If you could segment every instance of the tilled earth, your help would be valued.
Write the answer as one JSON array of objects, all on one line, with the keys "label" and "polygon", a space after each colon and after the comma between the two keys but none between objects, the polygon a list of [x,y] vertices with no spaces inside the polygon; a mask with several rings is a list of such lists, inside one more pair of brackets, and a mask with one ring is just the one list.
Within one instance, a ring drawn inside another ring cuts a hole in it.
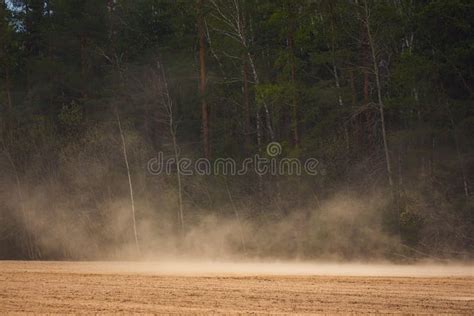
[{"label": "tilled earth", "polygon": [[119,268],[111,263],[42,262],[0,261],[0,314],[16,312],[25,313],[192,313],[204,314],[213,313],[225,314],[248,313],[254,314],[321,313],[439,313],[474,314],[474,277],[470,274],[463,276],[372,276],[328,275],[292,275],[247,272],[229,273],[224,272],[186,273],[170,272],[162,273],[158,270],[133,270],[133,263],[127,263],[130,269]]}]

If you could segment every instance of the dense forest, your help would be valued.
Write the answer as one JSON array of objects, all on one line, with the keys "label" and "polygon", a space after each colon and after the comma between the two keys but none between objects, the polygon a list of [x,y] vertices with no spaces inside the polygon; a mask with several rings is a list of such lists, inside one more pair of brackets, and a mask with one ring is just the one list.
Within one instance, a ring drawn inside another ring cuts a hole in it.
[{"label": "dense forest", "polygon": [[[474,254],[474,206],[472,182],[474,167],[474,2],[468,0],[175,0],[3,0],[0,4],[0,259],[106,259],[140,255],[158,257],[171,255],[234,256],[340,260],[383,259],[398,261],[425,259],[471,259]],[[255,171],[244,174],[183,175],[178,164],[171,164],[170,173],[152,174],[149,162],[160,153],[167,159],[231,158],[239,162],[256,154],[269,158],[268,143],[282,146],[279,158],[318,159],[318,174],[261,174]]]}]

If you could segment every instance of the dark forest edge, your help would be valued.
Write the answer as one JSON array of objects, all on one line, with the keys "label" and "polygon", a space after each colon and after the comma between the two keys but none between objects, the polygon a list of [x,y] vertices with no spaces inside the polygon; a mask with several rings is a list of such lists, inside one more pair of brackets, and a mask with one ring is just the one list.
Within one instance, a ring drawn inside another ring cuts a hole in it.
[{"label": "dark forest edge", "polygon": [[[474,4],[471,0],[431,1],[393,0],[200,0],[196,1],[146,0],[3,0],[0,5],[0,259],[114,259],[189,255],[213,258],[260,258],[411,261],[420,260],[471,260],[474,253],[474,204],[472,184],[474,169]],[[160,152],[168,159],[216,159],[227,157],[240,161],[257,154],[270,158],[265,146],[273,141],[282,145],[281,158],[318,159],[319,175],[201,175],[183,176],[174,168],[170,174],[152,175],[146,166]]]}]

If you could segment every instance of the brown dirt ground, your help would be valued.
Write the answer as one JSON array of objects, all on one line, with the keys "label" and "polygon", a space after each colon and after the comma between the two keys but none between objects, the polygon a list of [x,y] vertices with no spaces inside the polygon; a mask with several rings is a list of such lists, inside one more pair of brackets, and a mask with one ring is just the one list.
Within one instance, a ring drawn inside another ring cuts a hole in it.
[{"label": "brown dirt ground", "polygon": [[108,269],[109,263],[31,262],[0,261],[0,314],[13,313],[177,313],[207,314],[212,313],[227,314],[352,313],[441,313],[474,314],[474,277],[412,277],[351,276],[269,275],[236,275],[228,274],[178,275]]}]

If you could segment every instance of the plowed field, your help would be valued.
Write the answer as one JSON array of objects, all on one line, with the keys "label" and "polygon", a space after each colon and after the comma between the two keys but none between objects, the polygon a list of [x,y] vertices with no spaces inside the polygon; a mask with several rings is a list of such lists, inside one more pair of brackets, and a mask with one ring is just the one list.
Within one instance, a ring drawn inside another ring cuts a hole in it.
[{"label": "plowed field", "polygon": [[211,313],[229,314],[238,313],[266,314],[311,313],[441,313],[474,314],[474,279],[472,266],[453,267],[368,266],[332,265],[264,264],[164,263],[56,262],[32,262],[0,261],[0,314],[15,312],[38,313],[190,313],[206,314]]}]

